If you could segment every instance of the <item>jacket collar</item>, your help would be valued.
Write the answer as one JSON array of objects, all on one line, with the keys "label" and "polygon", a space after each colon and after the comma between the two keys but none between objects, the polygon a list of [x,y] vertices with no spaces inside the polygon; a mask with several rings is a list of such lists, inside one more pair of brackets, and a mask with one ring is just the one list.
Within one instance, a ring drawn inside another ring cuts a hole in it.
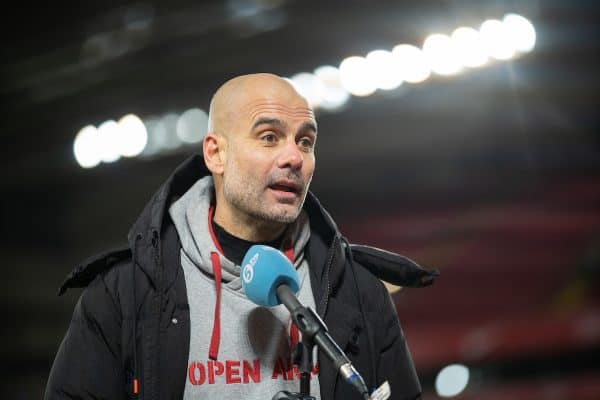
[{"label": "jacket collar", "polygon": [[201,155],[193,155],[180,164],[176,169],[154,194],[146,205],[128,233],[128,240],[131,250],[137,253],[137,260],[140,267],[150,280],[153,286],[157,287],[160,269],[157,265],[163,254],[161,239],[165,231],[165,223],[168,207],[173,201],[182,195],[198,180],[210,173],[205,165]]}]

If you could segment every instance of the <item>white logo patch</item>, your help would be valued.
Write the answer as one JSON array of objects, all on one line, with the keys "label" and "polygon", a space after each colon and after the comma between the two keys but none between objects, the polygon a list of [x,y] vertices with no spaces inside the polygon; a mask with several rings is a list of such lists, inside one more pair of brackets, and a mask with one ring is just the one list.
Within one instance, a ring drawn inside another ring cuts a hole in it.
[{"label": "white logo patch", "polygon": [[257,261],[260,253],[256,253],[243,268],[242,273],[242,277],[245,283],[248,284],[252,281],[254,273],[253,268]]}]

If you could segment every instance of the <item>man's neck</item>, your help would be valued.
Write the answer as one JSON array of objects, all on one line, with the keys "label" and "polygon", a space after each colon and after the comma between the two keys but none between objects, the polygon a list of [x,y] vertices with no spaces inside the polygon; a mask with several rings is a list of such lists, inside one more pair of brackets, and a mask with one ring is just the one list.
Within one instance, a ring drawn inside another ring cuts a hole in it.
[{"label": "man's neck", "polygon": [[211,222],[213,231],[217,241],[221,247],[224,256],[231,261],[232,261],[237,265],[241,265],[242,261],[250,247],[255,244],[263,244],[277,249],[281,249],[281,244],[283,239],[283,235],[279,236],[275,241],[269,241],[253,242],[241,239],[232,235],[224,229],[217,223],[213,219]]}]

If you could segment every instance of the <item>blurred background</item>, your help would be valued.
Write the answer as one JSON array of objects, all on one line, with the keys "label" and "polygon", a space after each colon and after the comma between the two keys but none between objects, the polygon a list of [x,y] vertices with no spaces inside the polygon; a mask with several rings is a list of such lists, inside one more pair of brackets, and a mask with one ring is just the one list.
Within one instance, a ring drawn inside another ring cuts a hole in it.
[{"label": "blurred background", "polygon": [[148,199],[179,163],[200,150],[210,95],[224,81],[238,74],[262,71],[289,77],[315,106],[318,120],[317,169],[312,188],[350,240],[396,251],[442,273],[431,288],[405,289],[390,287],[427,399],[600,399],[600,164],[598,42],[599,3],[585,0],[465,1],[332,1],[252,0],[180,1],[101,1],[28,4],[4,14],[1,77],[2,133],[1,255],[3,260],[1,350],[2,366],[1,399],[40,399],[54,357],[80,291],[72,290],[60,298],[55,295],[64,277],[80,261],[104,249],[125,244],[127,231]]}]

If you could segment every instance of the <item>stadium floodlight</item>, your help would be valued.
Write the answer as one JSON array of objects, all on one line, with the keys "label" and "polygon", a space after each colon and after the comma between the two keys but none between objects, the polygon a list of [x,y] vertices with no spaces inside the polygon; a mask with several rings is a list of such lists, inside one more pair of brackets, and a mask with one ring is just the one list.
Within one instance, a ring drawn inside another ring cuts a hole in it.
[{"label": "stadium floodlight", "polygon": [[340,79],[343,86],[351,94],[362,97],[373,94],[377,88],[374,77],[371,73],[369,63],[364,57],[356,56],[352,56],[343,60],[340,64]]}]

